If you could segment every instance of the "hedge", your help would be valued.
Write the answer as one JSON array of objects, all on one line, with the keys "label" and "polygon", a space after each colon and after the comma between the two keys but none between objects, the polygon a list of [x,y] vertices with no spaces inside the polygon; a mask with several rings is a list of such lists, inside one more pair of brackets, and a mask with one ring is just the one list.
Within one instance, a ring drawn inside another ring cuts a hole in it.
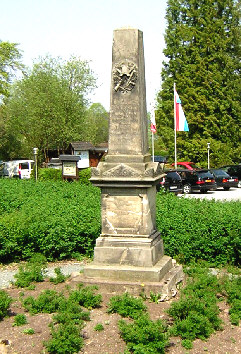
[{"label": "hedge", "polygon": [[[100,190],[92,185],[82,185],[76,182],[50,181],[16,180],[0,179],[0,262],[3,263],[27,259],[37,252],[46,256],[48,260],[74,258],[80,255],[91,255],[97,238],[101,231],[100,208]],[[187,264],[200,259],[205,260],[215,265],[230,263],[234,265],[240,265],[241,251],[241,205],[240,201],[227,202],[193,199],[178,197],[169,193],[157,193],[157,214],[156,219],[157,227],[164,241],[165,253],[181,262]]]}]

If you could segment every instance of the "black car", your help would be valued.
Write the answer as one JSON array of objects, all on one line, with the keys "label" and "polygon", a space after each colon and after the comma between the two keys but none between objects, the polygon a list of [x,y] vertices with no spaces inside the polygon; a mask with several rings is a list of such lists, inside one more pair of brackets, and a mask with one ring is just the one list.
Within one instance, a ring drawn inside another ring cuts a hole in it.
[{"label": "black car", "polygon": [[203,193],[205,193],[208,191],[217,189],[217,185],[215,181],[215,179],[212,173],[208,170],[201,169],[199,170],[186,170],[178,171],[182,179],[183,187],[183,193],[188,194],[194,191],[199,191]]},{"label": "black car", "polygon": [[218,167],[228,173],[231,177],[238,177],[238,187],[241,188],[241,164],[237,165],[227,165],[220,167]]},{"label": "black car", "polygon": [[174,194],[182,193],[182,180],[179,174],[175,171],[165,171],[166,175],[163,177],[162,178],[159,185],[157,185],[157,191],[158,191],[162,188],[171,192],[176,193]]},{"label": "black car", "polygon": [[236,177],[231,177],[228,173],[221,169],[211,169],[210,172],[214,175],[215,179],[216,184],[217,182],[217,187],[221,187],[225,190],[229,190],[231,186],[232,187],[238,187],[238,178]]}]

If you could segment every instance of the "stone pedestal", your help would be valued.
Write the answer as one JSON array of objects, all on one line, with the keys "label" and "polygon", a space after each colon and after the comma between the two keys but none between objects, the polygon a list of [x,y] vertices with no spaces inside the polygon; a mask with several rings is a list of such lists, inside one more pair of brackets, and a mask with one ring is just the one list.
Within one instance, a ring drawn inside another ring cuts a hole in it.
[{"label": "stone pedestal", "polygon": [[102,232],[96,243],[93,263],[85,267],[84,273],[86,277],[111,279],[125,281],[144,281],[159,282],[172,268],[172,259],[164,255],[163,241],[156,227],[156,186],[162,176],[158,163],[152,162],[148,144],[148,124],[146,108],[145,74],[144,63],[143,37],[142,32],[136,29],[121,29],[114,31],[112,58],[112,72],[108,154],[104,162],[99,163],[98,168],[92,168],[91,182],[102,190],[101,191]]}]

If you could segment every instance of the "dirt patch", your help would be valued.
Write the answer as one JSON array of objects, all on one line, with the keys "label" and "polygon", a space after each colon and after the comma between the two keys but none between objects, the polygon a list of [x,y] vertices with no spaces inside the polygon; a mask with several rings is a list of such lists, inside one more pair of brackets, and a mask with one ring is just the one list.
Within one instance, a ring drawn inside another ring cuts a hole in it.
[{"label": "dirt patch", "polygon": [[[38,283],[35,290],[18,289],[13,287],[4,290],[15,300],[11,305],[9,316],[0,322],[0,353],[28,354],[47,353],[43,345],[43,341],[50,339],[50,329],[48,326],[52,319],[52,315],[46,314],[38,314],[33,316],[26,312],[22,306],[20,300],[20,294],[24,291],[24,297],[31,295],[36,297],[45,289],[52,289],[63,292],[67,283],[73,290],[77,285],[75,280],[71,278],[63,284],[55,285],[47,280],[42,283]],[[90,316],[91,320],[87,322],[82,332],[84,339],[84,346],[81,353],[92,354],[115,354],[123,353],[126,348],[125,343],[120,336],[118,328],[118,321],[121,317],[117,314],[107,314],[107,308],[110,297],[114,295],[106,293],[102,294],[103,300],[101,307],[97,309],[92,310]],[[192,350],[188,351],[182,347],[180,338],[170,338],[171,345],[166,351],[171,354],[200,353],[205,352],[215,354],[223,354],[240,353],[241,343],[241,327],[231,325],[228,313],[229,309],[226,301],[219,302],[220,312],[220,316],[224,322],[223,326],[223,330],[215,333],[206,341],[196,340]],[[149,313],[152,320],[163,319],[170,321],[165,311],[169,307],[171,302],[177,299],[179,295],[167,302],[155,303],[145,300]],[[28,319],[28,324],[18,327],[13,325],[15,314],[24,313]],[[94,328],[99,322],[104,326],[104,330],[99,332],[95,331]],[[23,331],[29,328],[33,328],[35,332],[33,335],[24,334]]]}]

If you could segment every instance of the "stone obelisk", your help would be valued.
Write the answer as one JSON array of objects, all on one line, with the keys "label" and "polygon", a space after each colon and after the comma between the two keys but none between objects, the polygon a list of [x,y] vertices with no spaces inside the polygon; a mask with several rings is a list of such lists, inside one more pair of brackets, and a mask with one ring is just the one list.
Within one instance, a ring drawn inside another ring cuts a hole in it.
[{"label": "stone obelisk", "polygon": [[96,277],[128,281],[148,281],[159,282],[172,267],[172,259],[164,255],[163,242],[159,233],[156,228],[156,185],[162,176],[158,163],[152,162],[148,144],[148,126],[146,104],[145,71],[144,64],[143,33],[137,29],[123,28],[114,31],[112,54],[112,71],[109,132],[109,142],[108,153],[104,162],[99,163],[98,168],[92,168],[91,183],[101,188],[101,196],[102,228],[101,234],[96,241],[94,252],[94,261],[89,265],[85,267],[84,274],[88,277]]}]

